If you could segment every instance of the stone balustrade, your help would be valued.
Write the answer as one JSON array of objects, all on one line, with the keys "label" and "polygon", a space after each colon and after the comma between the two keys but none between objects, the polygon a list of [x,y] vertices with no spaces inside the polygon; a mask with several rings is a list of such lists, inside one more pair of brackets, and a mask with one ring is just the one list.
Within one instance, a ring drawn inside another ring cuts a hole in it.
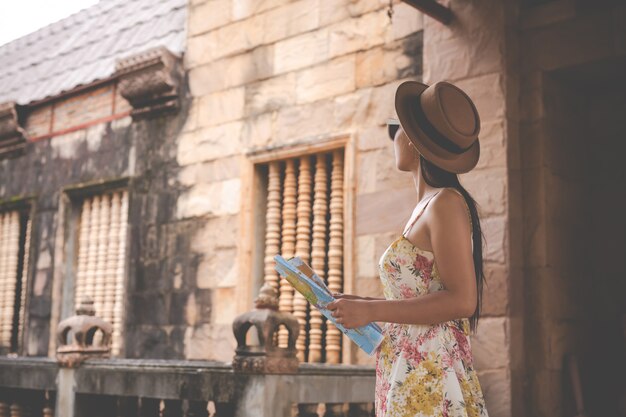
[{"label": "stone balustrade", "polygon": [[[43,411],[55,409],[54,416],[73,417],[114,415],[123,416],[260,416],[284,417],[299,416],[372,416],[375,376],[372,366],[355,365],[299,364],[296,374],[261,374],[234,372],[231,363],[199,361],[108,359],[87,359],[74,368],[62,367],[52,358],[14,358],[2,357],[0,362],[0,417],[27,415],[32,417],[48,415]],[[17,411],[13,414],[8,411],[11,407]]]}]

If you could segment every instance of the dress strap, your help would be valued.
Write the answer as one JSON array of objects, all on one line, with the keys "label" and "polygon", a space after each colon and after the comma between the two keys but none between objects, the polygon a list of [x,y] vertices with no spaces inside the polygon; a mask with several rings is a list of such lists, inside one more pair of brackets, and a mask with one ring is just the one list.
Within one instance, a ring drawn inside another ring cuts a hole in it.
[{"label": "dress strap", "polygon": [[424,211],[426,207],[433,197],[438,194],[442,190],[439,190],[428,198],[422,209],[419,211],[415,218],[405,230],[403,233],[403,236],[406,237],[406,235],[411,229],[415,223],[419,218]]}]

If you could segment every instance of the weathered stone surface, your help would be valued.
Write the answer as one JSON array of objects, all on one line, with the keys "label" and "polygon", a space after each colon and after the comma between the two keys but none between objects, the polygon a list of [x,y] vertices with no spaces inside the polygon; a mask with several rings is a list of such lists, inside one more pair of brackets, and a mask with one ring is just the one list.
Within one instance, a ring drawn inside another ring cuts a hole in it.
[{"label": "weathered stone surface", "polygon": [[395,190],[400,193],[408,193],[412,198],[416,198],[415,184],[412,175],[408,172],[404,172],[397,169],[395,152],[392,146],[391,148],[385,148],[375,151],[377,155],[376,162],[376,191]]},{"label": "weathered stone surface", "polygon": [[233,321],[237,315],[236,304],[233,300],[235,300],[235,287],[231,286],[224,286],[217,288],[214,292],[214,298],[213,302],[215,307],[213,311],[212,322],[216,324],[232,325]]},{"label": "weathered stone surface", "polygon": [[490,168],[483,170],[473,170],[463,175],[462,179],[462,183],[477,202],[481,211],[482,216],[502,215],[506,213],[507,189],[507,182],[506,169]]},{"label": "weathered stone surface", "polygon": [[275,133],[272,142],[279,143],[287,143],[292,142],[300,138],[311,137],[317,135],[330,133],[333,131],[334,107],[332,100],[325,100],[298,106],[286,107],[278,111],[275,123]]},{"label": "weathered stone surface", "polygon": [[288,74],[257,82],[253,84],[247,84],[245,92],[245,111],[246,115],[253,115],[275,110],[285,106],[291,105],[295,102],[296,96],[296,77],[295,73],[288,73]]},{"label": "weathered stone surface", "polygon": [[222,247],[208,243],[203,249],[204,254],[198,266],[197,284],[199,288],[218,288],[231,286],[236,284],[238,268],[237,263],[225,263],[224,259],[236,257],[237,253],[236,247]]},{"label": "weathered stone surface", "polygon": [[276,74],[294,70],[320,63],[328,59],[328,29],[322,29],[317,31],[306,33],[302,35],[283,40],[274,44],[274,70]]},{"label": "weathered stone surface", "polygon": [[298,34],[316,29],[319,25],[319,15],[318,10],[319,4],[319,0],[299,0],[271,10],[257,17],[262,20],[263,31],[261,33],[261,37],[264,43],[272,43]]},{"label": "weathered stone surface", "polygon": [[256,147],[265,146],[270,143],[272,136],[274,133],[274,112],[270,113],[266,113],[251,117],[247,117],[244,122],[241,138],[242,138],[242,143],[251,148]]},{"label": "weathered stone surface", "polygon": [[385,10],[380,10],[347,20],[338,23],[329,27],[329,58],[351,53],[360,50],[368,49],[381,44],[385,41],[385,33],[389,24],[389,20]]},{"label": "weathered stone surface", "polygon": [[210,0],[198,5],[192,6],[189,12],[189,35],[193,36],[204,33],[227,24],[231,21],[231,13],[234,13],[236,8],[235,5],[240,1],[224,0]]},{"label": "weathered stone surface", "polygon": [[329,63],[300,71],[297,75],[296,88],[297,103],[305,103],[322,99],[336,96],[350,92],[355,89],[355,55],[351,55],[346,57],[331,61]]},{"label": "weathered stone surface", "polygon": [[177,218],[180,219],[197,216],[210,215],[218,215],[238,213],[240,208],[240,190],[241,180],[239,178],[208,184],[198,184],[182,194],[178,199],[177,210]]},{"label": "weathered stone surface", "polygon": [[227,324],[203,324],[199,326],[191,327],[187,327],[184,334],[184,351],[186,359],[198,359],[213,360],[225,362],[230,362],[236,346],[236,342],[232,330],[232,323]]},{"label": "weathered stone surface", "polygon": [[371,12],[379,9],[388,7],[389,2],[385,0],[336,0],[331,2],[325,1],[321,1],[319,6],[320,14],[320,25],[324,26],[351,18],[357,17],[363,14]]},{"label": "weathered stone surface", "polygon": [[507,259],[506,254],[508,250],[508,237],[506,217],[504,216],[485,217],[481,219],[481,226],[486,237],[485,248],[483,252],[483,257],[485,261],[500,263],[506,263]]},{"label": "weathered stone surface", "polygon": [[178,178],[181,185],[186,186],[190,186],[199,183],[207,183],[235,178],[239,176],[240,164],[239,156],[232,156],[230,157],[225,157],[209,161],[186,166],[181,169]]},{"label": "weathered stone surface", "polygon": [[477,333],[471,336],[471,342],[475,365],[477,370],[482,371],[496,369],[508,369],[509,365],[508,318],[502,317],[484,317],[479,319]]},{"label": "weathered stone surface", "polygon": [[383,125],[359,129],[356,139],[359,152],[363,152],[375,149],[388,148],[392,147],[388,136],[387,127]]},{"label": "weathered stone surface", "polygon": [[357,88],[383,84],[392,81],[421,73],[421,53],[422,43],[421,36],[416,35],[403,40],[373,48],[362,52],[357,52],[356,69],[356,80]]},{"label": "weathered stone surface", "polygon": [[177,152],[177,160],[180,165],[184,166],[212,160],[229,156],[240,153],[241,148],[241,144],[240,140],[242,128],[242,122],[234,122],[200,129],[180,136]]},{"label": "weathered stone surface", "polygon": [[234,21],[247,18],[251,16],[259,14],[263,12],[283,5],[289,3],[289,0],[237,0],[232,2],[232,13]]},{"label": "weathered stone surface", "polygon": [[251,51],[210,62],[204,65],[192,68],[189,72],[189,83],[192,94],[196,97],[211,93],[228,89],[261,79],[269,77],[273,74],[274,58],[274,45],[259,46]]},{"label": "weathered stone surface", "polygon": [[504,265],[485,262],[483,266],[484,270],[483,299],[481,316],[503,316],[508,313],[509,301],[509,287],[508,282],[509,276]]},{"label": "weathered stone surface", "polygon": [[[510,371],[504,369],[499,370],[491,370],[483,372],[479,372],[478,376],[484,396],[486,405],[489,415],[507,417],[512,416],[511,403],[511,394]],[[545,414],[548,415],[557,415],[555,414]]]},{"label": "weathered stone surface", "polygon": [[414,33],[423,30],[423,25],[424,15],[420,11],[406,3],[400,2],[401,3],[394,4],[391,25],[391,36],[393,40],[401,39]]},{"label": "weathered stone surface", "polygon": [[198,119],[198,125],[203,127],[221,124],[242,118],[244,114],[245,92],[245,87],[239,87],[228,90],[203,96],[199,100]]},{"label": "weathered stone surface", "polygon": [[359,152],[357,159],[357,175],[356,194],[365,194],[373,192],[376,190],[377,172],[377,166],[378,152],[374,151],[364,152]]},{"label": "weathered stone surface", "polygon": [[403,229],[410,214],[415,207],[416,199],[415,195],[408,192],[404,193],[397,190],[387,190],[372,193],[357,195],[356,210],[356,221],[355,236],[366,234],[381,233],[387,233],[394,230],[399,235]]},{"label": "weathered stone surface", "polygon": [[507,149],[505,143],[506,133],[504,129],[504,120],[490,122],[481,122],[481,130],[479,135],[480,147],[480,158],[474,170],[478,171],[482,171],[487,168],[506,167],[507,163]]},{"label": "weathered stone surface", "polygon": [[377,273],[375,261],[374,246],[374,237],[371,235],[363,235],[356,238],[357,258],[356,278],[358,279],[362,277],[370,278]]},{"label": "weathered stone surface", "polygon": [[498,73],[494,73],[462,80],[456,82],[455,84],[469,95],[476,106],[482,123],[500,120],[505,117],[506,106],[504,104],[504,87],[502,75]]}]

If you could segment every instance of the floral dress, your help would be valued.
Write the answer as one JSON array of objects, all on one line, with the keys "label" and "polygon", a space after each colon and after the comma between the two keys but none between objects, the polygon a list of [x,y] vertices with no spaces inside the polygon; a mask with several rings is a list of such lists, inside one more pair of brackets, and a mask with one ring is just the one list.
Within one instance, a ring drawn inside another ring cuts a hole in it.
[{"label": "floral dress", "polygon": [[[481,388],[473,363],[469,335],[470,326],[467,317],[434,325],[417,325],[386,322],[383,327],[385,337],[375,352],[376,370],[375,410],[377,417],[456,416],[472,417],[477,416],[488,416]],[[386,249],[379,261],[379,271],[386,299],[405,299],[441,290],[443,285],[439,277],[433,253],[414,246],[403,234]],[[422,209],[411,224],[409,230],[422,213]],[[425,206],[438,192],[426,200]]]}]

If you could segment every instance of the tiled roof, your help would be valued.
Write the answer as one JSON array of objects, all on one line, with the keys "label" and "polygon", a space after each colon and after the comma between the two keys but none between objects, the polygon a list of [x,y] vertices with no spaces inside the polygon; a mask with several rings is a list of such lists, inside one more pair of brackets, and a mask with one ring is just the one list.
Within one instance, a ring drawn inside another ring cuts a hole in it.
[{"label": "tiled roof", "polygon": [[185,50],[186,38],[187,0],[102,0],[97,4],[21,38],[0,46],[0,102],[15,101],[20,105],[43,99],[110,76],[114,73],[115,61],[156,46],[164,46],[178,56]]}]

